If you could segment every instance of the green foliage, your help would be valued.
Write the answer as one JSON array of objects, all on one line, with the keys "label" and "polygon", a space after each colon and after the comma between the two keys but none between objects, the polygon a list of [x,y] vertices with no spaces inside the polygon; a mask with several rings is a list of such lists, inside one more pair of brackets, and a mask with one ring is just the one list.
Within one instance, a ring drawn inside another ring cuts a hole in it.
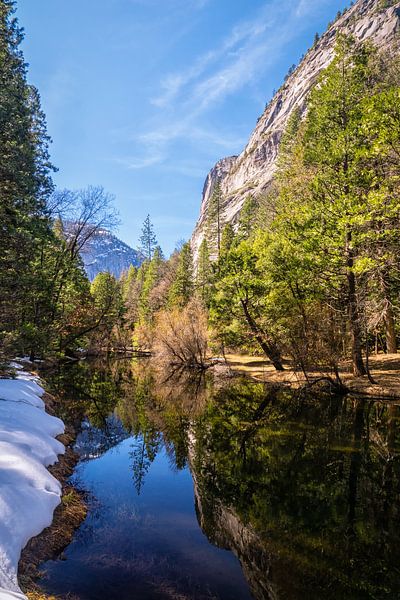
[{"label": "green foliage", "polygon": [[323,73],[310,95],[304,119],[300,109],[293,110],[282,138],[275,185],[257,204],[250,198],[244,203],[236,237],[230,226],[222,236],[219,259],[216,264],[214,289],[210,315],[212,325],[218,336],[228,345],[245,348],[250,338],[270,356],[272,347],[290,355],[303,371],[318,366],[338,375],[338,363],[341,357],[352,357],[355,374],[365,374],[362,352],[369,327],[383,329],[387,348],[393,353],[396,349],[396,316],[399,309],[399,254],[398,217],[400,206],[400,106],[398,60],[377,55],[371,46],[356,44],[351,38],[341,37],[338,41],[335,59]]},{"label": "green foliage", "polygon": [[296,143],[301,123],[301,111],[299,107],[295,107],[289,117],[280,141],[278,162],[281,169],[285,168],[289,166],[294,147]]},{"label": "green foliage", "polygon": [[220,260],[224,261],[224,258],[229,252],[235,240],[235,232],[233,227],[231,223],[227,223],[224,227],[222,231],[220,249]]},{"label": "green foliage", "polygon": [[123,311],[121,288],[119,283],[112,274],[105,272],[101,272],[96,276],[91,285],[91,294],[93,298],[95,307],[99,312],[104,320],[113,323],[115,319],[121,316]]},{"label": "green foliage", "polygon": [[223,199],[220,181],[217,180],[210,198],[207,210],[206,235],[207,242],[209,250],[211,256],[218,258],[220,253],[221,239],[223,225],[222,220],[222,207]]},{"label": "green foliage", "polygon": [[147,216],[143,224],[142,233],[140,240],[140,250],[143,255],[149,262],[152,258],[155,250],[158,246],[156,235],[155,235],[153,226],[150,219],[150,215]]},{"label": "green foliage", "polygon": [[[272,290],[270,281],[258,267],[258,258],[250,240],[232,245],[229,251],[221,257],[215,289],[215,294],[212,301],[210,313],[210,319],[222,342],[231,346],[240,343],[242,336],[252,340],[273,362],[277,369],[282,368],[279,352],[275,337],[278,332],[271,317],[266,308],[269,304]],[[233,334],[237,335],[236,340]]]},{"label": "green foliage", "polygon": [[256,227],[257,222],[257,218],[259,214],[259,203],[256,198],[252,196],[248,196],[245,201],[241,209],[239,222],[237,236],[238,234],[238,239],[243,240],[249,239]]},{"label": "green foliage", "polygon": [[179,256],[178,264],[174,281],[169,292],[169,305],[173,307],[177,306],[182,307],[188,304],[193,295],[194,289],[193,257],[190,242],[186,242],[182,247]]},{"label": "green foliage", "polygon": [[[278,179],[279,194],[276,206],[276,215],[272,229],[274,246],[280,249],[277,256],[285,256],[285,272],[276,275],[289,285],[293,296],[306,318],[307,302],[321,302],[327,307],[333,307],[332,327],[339,327],[342,319],[347,318],[352,344],[351,349],[355,372],[363,374],[364,370],[361,357],[363,308],[360,299],[366,294],[366,275],[376,268],[383,237],[377,232],[398,209],[398,195],[389,195],[387,184],[391,187],[395,182],[377,161],[378,154],[382,159],[385,152],[376,149],[380,138],[384,137],[385,128],[375,112],[371,121],[372,106],[381,105],[382,80],[373,79],[372,50],[367,46],[356,46],[351,39],[341,38],[338,44],[336,58],[322,74],[319,82],[310,95],[308,111],[305,121],[301,124],[297,115],[290,121],[284,137]],[[394,124],[398,108],[398,95],[392,91],[390,95],[393,114],[391,145],[396,144],[396,128]],[[377,85],[379,101],[370,92]],[[383,158],[383,163],[389,165],[391,161]],[[375,121],[378,127],[373,131]]]},{"label": "green foliage", "polygon": [[156,247],[153,257],[150,261],[146,261],[139,270],[138,277],[142,277],[142,286],[140,290],[138,312],[139,322],[146,323],[150,323],[152,319],[154,312],[152,305],[152,292],[160,280],[163,261],[160,251]]},{"label": "green foliage", "polygon": [[128,271],[123,274],[121,278],[122,292],[124,301],[127,301],[129,297],[131,289],[135,282],[137,277],[138,269],[131,264]]},{"label": "green foliage", "polygon": [[379,0],[379,9],[384,10],[384,9],[389,8],[398,4],[398,0]]},{"label": "green foliage", "polygon": [[203,239],[199,249],[197,264],[197,269],[195,283],[197,297],[198,297],[205,308],[209,308],[213,292],[213,284],[214,276],[208,248],[207,240]]},{"label": "green foliage", "polygon": [[14,17],[14,2],[4,1],[0,4],[0,154],[0,218],[2,230],[0,238],[0,345],[12,339],[12,344],[19,343],[25,331],[39,331],[35,325],[26,320],[25,312],[26,306],[32,306],[36,295],[42,293],[33,268],[40,258],[43,241],[51,235],[46,210],[46,201],[52,189],[51,173],[53,169],[49,161],[48,148],[49,141],[37,91],[26,82],[26,67],[19,47],[23,36]]}]

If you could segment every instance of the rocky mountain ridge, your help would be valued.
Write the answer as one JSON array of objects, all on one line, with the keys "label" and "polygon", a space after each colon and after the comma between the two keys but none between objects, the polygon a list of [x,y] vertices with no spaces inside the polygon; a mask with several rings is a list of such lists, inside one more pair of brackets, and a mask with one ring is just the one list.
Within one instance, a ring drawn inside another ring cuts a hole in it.
[{"label": "rocky mountain ridge", "polygon": [[288,119],[295,107],[305,108],[307,96],[321,71],[333,60],[336,36],[340,32],[351,34],[360,41],[370,40],[380,48],[386,48],[392,52],[400,49],[400,2],[393,2],[386,0],[357,0],[354,5],[347,9],[327,30],[308,52],[298,66],[288,78],[275,95],[260,118],[245,148],[239,156],[228,157],[218,161],[207,177],[204,187],[199,218],[192,236],[192,245],[195,257],[204,236],[208,206],[216,182],[220,181],[223,198],[221,209],[223,222],[236,223],[245,199],[250,195],[255,197],[266,191],[270,185],[275,172],[280,140]]},{"label": "rocky mountain ridge", "polygon": [[81,255],[88,278],[92,281],[99,272],[108,272],[119,278],[123,271],[127,270],[131,265],[138,266],[142,263],[142,258],[139,252],[133,249],[107,230],[103,229],[99,229],[81,251]]}]

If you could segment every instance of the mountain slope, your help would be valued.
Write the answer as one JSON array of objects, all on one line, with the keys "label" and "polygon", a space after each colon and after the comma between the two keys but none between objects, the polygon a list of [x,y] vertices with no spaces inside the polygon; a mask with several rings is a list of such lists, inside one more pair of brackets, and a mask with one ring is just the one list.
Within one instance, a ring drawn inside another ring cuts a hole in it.
[{"label": "mountain slope", "polygon": [[[236,223],[245,198],[250,195],[258,195],[269,188],[274,175],[280,139],[290,115],[295,107],[305,108],[307,96],[322,69],[328,66],[334,55],[335,40],[338,33],[343,32],[352,34],[360,41],[370,40],[380,48],[386,48],[392,52],[400,48],[400,2],[393,2],[385,0],[359,0],[332,24],[321,38],[307,53],[297,68],[281,87],[266,108],[242,153],[238,156],[220,160],[208,175],[204,188],[199,219],[196,225],[192,238],[192,244],[195,256],[203,238],[209,201],[216,182],[219,178],[224,199],[222,206],[222,221]],[[383,9],[388,4],[393,5]]]},{"label": "mountain slope", "polygon": [[133,249],[108,231],[100,228],[85,246],[81,253],[81,255],[88,278],[92,281],[98,273],[106,271],[119,278],[123,271],[128,269],[130,265],[137,266],[141,265],[142,259],[139,252]]}]

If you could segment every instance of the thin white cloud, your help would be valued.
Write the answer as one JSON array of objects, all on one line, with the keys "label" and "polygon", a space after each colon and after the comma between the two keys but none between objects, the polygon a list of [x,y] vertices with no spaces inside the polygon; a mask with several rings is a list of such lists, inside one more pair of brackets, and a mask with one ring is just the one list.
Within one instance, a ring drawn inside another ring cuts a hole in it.
[{"label": "thin white cloud", "polygon": [[300,0],[296,9],[296,17],[302,18],[311,13],[319,10],[323,9],[329,4],[330,0]]},{"label": "thin white cloud", "polygon": [[129,170],[139,170],[153,166],[160,163],[164,158],[163,154],[158,153],[148,152],[146,156],[129,156],[122,158],[116,158],[115,161],[123,166]]},{"label": "thin white cloud", "polygon": [[222,104],[228,97],[253,84],[276,59],[276,57],[306,24],[306,16],[316,9],[316,4],[324,4],[329,0],[283,0],[279,4],[273,0],[268,0],[253,18],[236,24],[225,38],[213,48],[201,55],[185,70],[168,74],[161,83],[159,93],[149,100],[157,111],[145,131],[136,134],[134,141],[141,153],[135,158],[130,159],[130,168],[144,168],[167,161],[170,145],[178,140],[193,143],[199,143],[199,147],[216,148],[222,148],[228,153],[239,152],[245,140],[238,136],[215,130],[204,124],[208,116],[216,106]]}]

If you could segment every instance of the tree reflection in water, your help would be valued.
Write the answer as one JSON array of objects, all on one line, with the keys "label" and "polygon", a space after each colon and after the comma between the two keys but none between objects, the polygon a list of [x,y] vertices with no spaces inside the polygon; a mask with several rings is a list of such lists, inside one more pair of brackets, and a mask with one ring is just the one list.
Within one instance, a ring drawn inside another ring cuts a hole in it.
[{"label": "tree reflection in water", "polygon": [[[398,405],[361,400],[353,397],[303,396],[289,390],[272,388],[242,379],[214,381],[210,372],[198,377],[183,371],[166,373],[147,362],[104,369],[103,381],[112,382],[115,413],[120,419],[126,432],[137,437],[131,454],[133,478],[138,494],[144,484],[147,470],[161,447],[166,447],[172,468],[180,470],[189,465],[194,483],[197,513],[200,526],[213,544],[232,550],[238,557],[255,598],[312,599],[400,598],[399,481],[399,409]],[[86,413],[91,421],[99,425],[98,406],[94,409],[92,403]],[[104,400],[104,411],[109,413],[112,403]],[[86,384],[93,391],[93,383],[86,372]]]}]

